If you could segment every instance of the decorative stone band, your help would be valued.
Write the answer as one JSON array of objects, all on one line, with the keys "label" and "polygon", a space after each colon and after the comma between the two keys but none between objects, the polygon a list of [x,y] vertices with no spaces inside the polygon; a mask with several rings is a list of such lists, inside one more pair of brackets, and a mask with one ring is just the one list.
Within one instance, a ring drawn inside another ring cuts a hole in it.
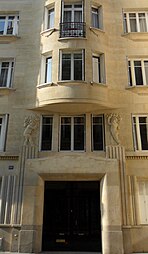
[{"label": "decorative stone band", "polygon": [[148,156],[143,155],[145,156],[139,155],[141,156],[126,156],[124,157],[128,160],[148,160]]},{"label": "decorative stone band", "polygon": [[7,156],[0,156],[0,160],[18,160],[19,158],[19,156],[9,156],[5,155]]}]

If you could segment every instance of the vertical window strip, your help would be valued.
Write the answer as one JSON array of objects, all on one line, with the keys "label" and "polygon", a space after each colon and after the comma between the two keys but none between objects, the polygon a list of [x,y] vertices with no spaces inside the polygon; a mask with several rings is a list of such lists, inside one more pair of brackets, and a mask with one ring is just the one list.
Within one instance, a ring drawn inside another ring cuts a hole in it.
[{"label": "vertical window strip", "polygon": [[45,79],[45,83],[51,83],[52,81],[52,57],[48,57],[47,59],[46,57],[46,68]]},{"label": "vertical window strip", "polygon": [[92,122],[91,120],[92,124],[92,151],[103,151],[104,149],[104,120],[103,115],[92,115]]},{"label": "vertical window strip", "polygon": [[53,117],[51,116],[42,116],[42,120],[41,133],[41,150],[44,151],[48,151],[52,150],[52,144],[53,128]]}]

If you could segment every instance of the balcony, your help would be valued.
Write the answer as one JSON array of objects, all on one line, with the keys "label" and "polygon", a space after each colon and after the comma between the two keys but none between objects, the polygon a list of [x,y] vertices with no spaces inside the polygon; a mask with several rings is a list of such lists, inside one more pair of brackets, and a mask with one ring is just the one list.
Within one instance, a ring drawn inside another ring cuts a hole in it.
[{"label": "balcony", "polygon": [[74,37],[83,38],[86,36],[86,23],[84,22],[63,22],[65,23],[60,23],[60,38],[70,37]]}]

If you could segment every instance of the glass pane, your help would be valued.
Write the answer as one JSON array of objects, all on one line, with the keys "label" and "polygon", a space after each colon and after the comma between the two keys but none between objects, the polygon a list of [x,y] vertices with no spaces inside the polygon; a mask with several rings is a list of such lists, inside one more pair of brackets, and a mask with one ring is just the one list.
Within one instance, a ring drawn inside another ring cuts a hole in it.
[{"label": "glass pane", "polygon": [[41,149],[44,150],[51,150],[52,146],[52,118],[50,117],[43,117],[42,135],[42,140]]},{"label": "glass pane", "polygon": [[125,13],[124,15],[124,32],[128,33],[126,32],[128,32],[127,23],[127,18]]},{"label": "glass pane", "polygon": [[1,20],[0,18],[0,34],[4,34],[5,20]]},{"label": "glass pane", "polygon": [[72,15],[71,11],[64,11],[64,15],[63,22],[72,22],[71,17]]},{"label": "glass pane", "polygon": [[134,13],[130,13],[129,16],[130,22],[130,26],[131,32],[137,32],[137,27],[136,18],[136,14]]},{"label": "glass pane", "polygon": [[54,8],[48,11],[48,13],[49,17],[48,15],[48,28],[53,28],[54,26]]},{"label": "glass pane", "polygon": [[74,120],[75,118],[74,123],[75,121],[74,128],[74,150],[84,150],[84,117],[80,117],[76,118],[75,116]]},{"label": "glass pane", "polygon": [[62,57],[62,80],[71,80],[71,54],[63,54]]},{"label": "glass pane", "polygon": [[148,61],[144,61],[145,71],[146,81],[146,85],[148,85]]},{"label": "glass pane", "polygon": [[60,150],[71,150],[71,117],[62,117],[61,120],[61,135],[60,146]]},{"label": "glass pane", "polygon": [[103,118],[101,117],[96,117],[98,116],[94,117],[93,118],[93,150],[103,150],[104,146],[103,148],[104,145],[103,142],[104,141],[103,132]]},{"label": "glass pane", "polygon": [[131,64],[129,60],[128,63],[128,71],[129,85],[132,86],[133,84],[132,79],[131,68]]},{"label": "glass pane", "polygon": [[9,62],[3,62],[2,64],[0,76],[0,87],[7,87],[8,72],[9,68]]},{"label": "glass pane", "polygon": [[82,54],[74,54],[74,80],[82,80]]},{"label": "glass pane", "polygon": [[136,81],[136,85],[143,85],[143,79],[142,72],[141,61],[134,61],[135,76]]},{"label": "glass pane", "polygon": [[46,61],[46,74],[45,81],[46,83],[50,83],[52,80],[52,58],[50,57],[51,58],[47,58]]},{"label": "glass pane", "polygon": [[74,14],[74,22],[82,22],[82,11],[75,11]]},{"label": "glass pane", "polygon": [[139,18],[140,32],[147,32],[146,20],[145,13],[140,13],[138,14]]},{"label": "glass pane", "polygon": [[101,76],[100,73],[101,75],[100,66],[100,57],[93,57],[93,81],[97,83],[101,83]]},{"label": "glass pane", "polygon": [[99,28],[99,18],[98,9],[94,8],[92,8],[92,26],[96,28]]},{"label": "glass pane", "polygon": [[139,117],[140,131],[141,140],[142,150],[148,150],[148,124],[147,121],[146,123],[147,119],[146,117]]},{"label": "glass pane", "polygon": [[137,130],[136,123],[136,119],[137,118],[133,117],[133,130],[134,134],[133,132],[134,136],[134,141],[135,147],[138,151],[138,143]]},{"label": "glass pane", "polygon": [[7,26],[7,34],[13,34],[14,22],[15,21],[10,21],[9,19]]}]

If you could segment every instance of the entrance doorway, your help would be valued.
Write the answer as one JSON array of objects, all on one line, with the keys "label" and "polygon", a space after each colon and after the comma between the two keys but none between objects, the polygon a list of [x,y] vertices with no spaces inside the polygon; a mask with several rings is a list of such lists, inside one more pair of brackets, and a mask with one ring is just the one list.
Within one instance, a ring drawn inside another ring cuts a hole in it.
[{"label": "entrance doorway", "polygon": [[97,181],[66,181],[50,182],[45,182],[44,201],[43,233],[42,246],[42,251],[97,251],[101,252],[101,224],[100,201],[100,183]]}]

